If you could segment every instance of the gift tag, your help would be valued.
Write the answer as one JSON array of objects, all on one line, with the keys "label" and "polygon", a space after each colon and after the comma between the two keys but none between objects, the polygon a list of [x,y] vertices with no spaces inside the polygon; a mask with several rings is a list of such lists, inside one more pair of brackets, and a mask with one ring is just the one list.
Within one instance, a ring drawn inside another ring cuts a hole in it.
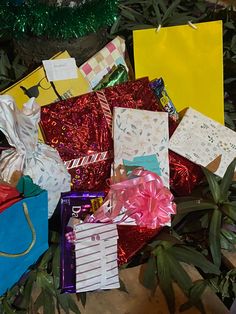
[{"label": "gift tag", "polygon": [[42,61],[46,74],[48,81],[55,81],[71,79],[76,79],[78,76],[75,58],[66,58],[68,59],[64,59],[46,60]]}]

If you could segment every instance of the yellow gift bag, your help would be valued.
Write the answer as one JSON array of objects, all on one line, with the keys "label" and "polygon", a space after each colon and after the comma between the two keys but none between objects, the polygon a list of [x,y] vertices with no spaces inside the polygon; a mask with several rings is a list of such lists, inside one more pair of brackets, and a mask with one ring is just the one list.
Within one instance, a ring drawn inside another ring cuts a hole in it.
[{"label": "yellow gift bag", "polygon": [[[31,73],[7,89],[0,93],[1,94],[6,94],[12,96],[16,101],[19,108],[21,109],[26,102],[32,97],[36,97],[36,102],[41,106],[49,104],[59,100],[58,95],[63,99],[69,98],[74,96],[78,96],[87,92],[90,90],[89,84],[82,75],[78,68],[78,76],[76,79],[72,79],[57,81],[54,82],[54,89],[52,84],[47,80],[45,72],[43,66],[41,66],[35,70]],[[57,54],[51,59],[65,59],[70,58],[69,52],[65,51]],[[43,137],[39,128],[39,139],[43,142]]]},{"label": "yellow gift bag", "polygon": [[224,104],[223,81],[223,52],[222,21],[214,21],[191,25],[187,25],[167,27],[163,27],[159,29],[151,29],[137,30],[133,32],[134,47],[135,69],[136,79],[148,75],[150,80],[156,78],[163,77],[165,83],[169,94],[178,111],[190,106],[211,118],[223,124],[224,122]]}]

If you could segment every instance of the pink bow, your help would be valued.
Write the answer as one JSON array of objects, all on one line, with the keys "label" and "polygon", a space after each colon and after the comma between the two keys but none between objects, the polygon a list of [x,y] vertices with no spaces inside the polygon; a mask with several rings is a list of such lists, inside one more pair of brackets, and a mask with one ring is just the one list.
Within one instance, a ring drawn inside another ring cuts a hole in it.
[{"label": "pink bow", "polygon": [[109,194],[108,194],[106,202],[96,211],[94,215],[87,218],[87,222],[93,222],[97,221],[104,222],[111,222],[124,210],[124,214],[119,222],[124,222],[129,217],[134,219],[139,226],[153,229],[170,224],[171,218],[171,214],[176,214],[176,205],[173,201],[173,195],[163,184],[161,178],[155,173],[138,168],[132,171],[127,180],[117,183],[111,185]]}]

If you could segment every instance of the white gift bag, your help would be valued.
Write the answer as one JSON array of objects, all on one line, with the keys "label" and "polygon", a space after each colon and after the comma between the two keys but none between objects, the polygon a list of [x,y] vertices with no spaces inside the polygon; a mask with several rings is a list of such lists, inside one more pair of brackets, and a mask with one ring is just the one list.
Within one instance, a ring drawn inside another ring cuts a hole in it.
[{"label": "white gift bag", "polygon": [[54,211],[60,198],[61,192],[65,192],[70,190],[70,176],[65,167],[57,151],[49,146],[38,142],[38,125],[40,118],[40,106],[36,103],[34,98],[31,98],[24,106],[22,110],[18,109],[12,97],[8,96],[0,96],[0,129],[5,135],[12,148],[3,151],[0,157],[0,178],[9,183],[15,171],[19,171],[24,175],[29,175],[35,184],[48,191],[49,211],[48,216],[50,218]]},{"label": "white gift bag", "polygon": [[91,291],[101,289],[114,289],[120,287],[118,274],[117,253],[117,242],[118,236],[117,227],[115,224],[101,223],[82,223],[74,226],[75,235],[76,237],[75,247],[76,259],[76,291],[79,292]]}]

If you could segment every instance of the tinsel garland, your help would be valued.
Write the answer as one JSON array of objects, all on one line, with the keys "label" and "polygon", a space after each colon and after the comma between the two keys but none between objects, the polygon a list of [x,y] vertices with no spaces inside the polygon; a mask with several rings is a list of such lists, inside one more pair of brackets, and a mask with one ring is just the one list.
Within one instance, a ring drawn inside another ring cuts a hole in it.
[{"label": "tinsel garland", "polygon": [[117,15],[117,0],[106,0],[90,1],[81,6],[73,8],[69,7],[62,7],[52,6],[34,1],[29,1],[20,5],[14,5],[3,0],[0,0],[0,37],[6,34],[9,36],[18,37],[25,34],[30,36],[43,37],[53,39],[63,39],[63,40],[82,37],[90,33],[95,32],[99,29],[113,24]]}]

